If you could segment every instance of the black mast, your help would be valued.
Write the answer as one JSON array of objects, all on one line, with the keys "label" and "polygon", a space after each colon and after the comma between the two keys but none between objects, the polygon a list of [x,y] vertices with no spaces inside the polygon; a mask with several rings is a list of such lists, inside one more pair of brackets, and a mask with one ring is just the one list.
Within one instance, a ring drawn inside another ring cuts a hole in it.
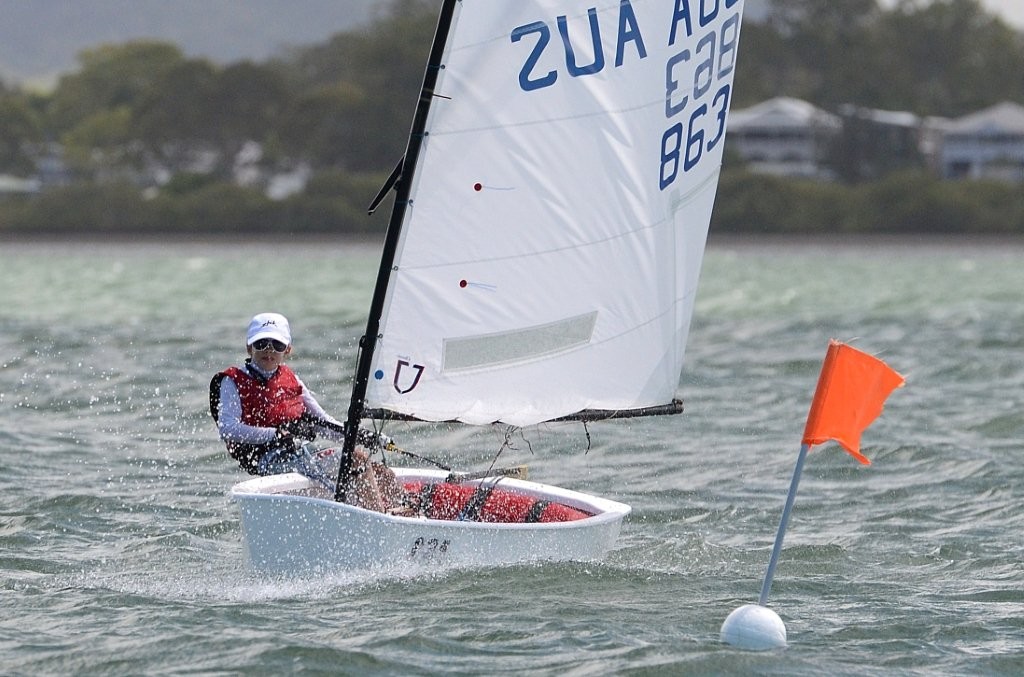
[{"label": "black mast", "polygon": [[335,500],[342,502],[346,501],[347,486],[359,427],[364,414],[365,397],[375,349],[379,338],[380,322],[405,214],[408,207],[413,175],[418,159],[437,80],[456,4],[459,0],[444,0],[427,64],[400,176],[396,185],[396,196],[389,224],[365,332],[360,341],[357,368],[345,428],[346,432],[335,491]]}]

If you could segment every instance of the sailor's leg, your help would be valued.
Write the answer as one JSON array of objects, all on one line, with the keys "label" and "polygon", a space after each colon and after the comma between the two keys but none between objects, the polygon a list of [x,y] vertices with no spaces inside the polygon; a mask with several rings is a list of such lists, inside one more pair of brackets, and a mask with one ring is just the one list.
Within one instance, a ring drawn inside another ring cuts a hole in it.
[{"label": "sailor's leg", "polygon": [[379,463],[372,463],[372,465],[381,497],[386,507],[395,507],[403,504],[406,497],[406,492],[399,484],[394,472],[390,468]]},{"label": "sailor's leg", "polygon": [[348,485],[348,502],[353,505],[372,510],[383,512],[385,507],[378,484],[376,474],[366,452],[360,449],[354,452]]}]

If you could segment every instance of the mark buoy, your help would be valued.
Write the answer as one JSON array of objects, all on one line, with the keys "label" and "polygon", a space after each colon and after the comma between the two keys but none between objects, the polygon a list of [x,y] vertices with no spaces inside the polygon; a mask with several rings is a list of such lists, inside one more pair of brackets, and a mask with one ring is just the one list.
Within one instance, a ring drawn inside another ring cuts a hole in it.
[{"label": "mark buoy", "polygon": [[785,647],[787,643],[787,635],[784,623],[774,611],[758,604],[747,604],[732,611],[722,625],[720,636],[721,641],[740,648],[759,651]]}]

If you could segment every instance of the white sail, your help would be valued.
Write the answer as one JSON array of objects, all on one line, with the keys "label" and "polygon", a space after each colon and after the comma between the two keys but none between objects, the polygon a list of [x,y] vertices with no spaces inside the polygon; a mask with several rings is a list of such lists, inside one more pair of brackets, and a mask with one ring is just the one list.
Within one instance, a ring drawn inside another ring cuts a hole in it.
[{"label": "white sail", "polygon": [[743,6],[742,0],[462,0],[455,15],[416,167],[409,203],[391,277],[365,403],[422,419],[527,425],[590,409],[623,410],[667,404],[676,396],[721,161]]}]

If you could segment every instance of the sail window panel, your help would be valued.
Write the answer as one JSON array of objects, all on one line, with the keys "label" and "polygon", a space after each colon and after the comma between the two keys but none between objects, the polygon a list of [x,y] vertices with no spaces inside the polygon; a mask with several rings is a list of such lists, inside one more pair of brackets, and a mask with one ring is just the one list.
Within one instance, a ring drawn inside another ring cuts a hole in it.
[{"label": "sail window panel", "polygon": [[446,373],[497,366],[504,366],[550,356],[573,349],[591,342],[596,324],[598,313],[594,311],[554,322],[520,329],[483,335],[445,339],[443,343],[443,357],[442,372]]}]

